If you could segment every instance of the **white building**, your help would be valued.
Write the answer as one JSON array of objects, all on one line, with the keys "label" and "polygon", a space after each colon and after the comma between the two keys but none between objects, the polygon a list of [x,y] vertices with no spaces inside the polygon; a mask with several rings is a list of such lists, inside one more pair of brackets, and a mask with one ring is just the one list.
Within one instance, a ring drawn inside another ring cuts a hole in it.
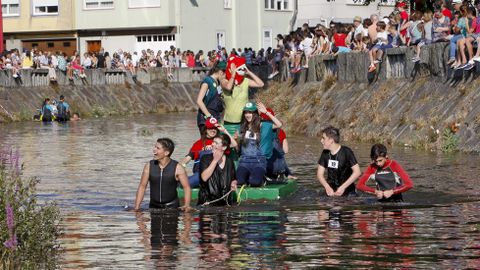
[{"label": "white building", "polygon": [[352,23],[355,16],[359,16],[363,19],[368,17],[372,14],[378,14],[380,17],[387,16],[394,10],[395,0],[376,0],[369,5],[364,5],[364,0],[298,0],[298,15],[295,27],[299,27],[304,23],[309,23],[310,27],[319,23],[328,26],[331,21],[346,23]]},{"label": "white building", "polygon": [[112,52],[121,49],[125,51],[138,51],[149,48],[155,51],[168,49],[172,45],[183,50],[189,49],[194,51],[215,49],[219,45],[226,48],[251,47],[255,49],[276,45],[272,37],[279,33],[287,33],[293,28],[295,5],[295,0],[76,0],[76,27],[78,34],[78,47],[80,52],[97,51],[102,47],[107,51]]}]

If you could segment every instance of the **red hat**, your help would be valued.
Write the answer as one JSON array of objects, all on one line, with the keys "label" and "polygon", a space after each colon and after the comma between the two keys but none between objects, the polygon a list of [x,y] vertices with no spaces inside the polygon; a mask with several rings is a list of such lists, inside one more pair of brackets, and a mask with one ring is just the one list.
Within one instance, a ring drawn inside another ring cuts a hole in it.
[{"label": "red hat", "polygon": [[[232,75],[230,71],[232,64],[235,64],[236,68],[239,69],[246,67],[246,59],[243,57],[239,57],[235,55],[230,57],[229,57],[227,62],[226,77],[227,80],[230,80]],[[239,75],[238,72],[235,74],[235,78],[234,81],[235,85],[238,85],[242,83],[244,79],[244,75]]]},{"label": "red hat", "polygon": [[214,117],[210,117],[206,119],[205,124],[206,129],[213,129],[217,128],[218,121]]},{"label": "red hat", "polygon": [[[265,113],[261,113],[260,116],[261,116],[263,120],[267,121],[271,121],[270,117]],[[275,116],[275,115],[274,111],[270,108],[265,109],[268,111],[266,112],[271,112],[269,113],[273,116]]]},{"label": "red hat", "polygon": [[398,3],[397,3],[396,7],[399,8],[399,7],[404,8],[406,7],[406,3],[404,2],[400,2]]}]

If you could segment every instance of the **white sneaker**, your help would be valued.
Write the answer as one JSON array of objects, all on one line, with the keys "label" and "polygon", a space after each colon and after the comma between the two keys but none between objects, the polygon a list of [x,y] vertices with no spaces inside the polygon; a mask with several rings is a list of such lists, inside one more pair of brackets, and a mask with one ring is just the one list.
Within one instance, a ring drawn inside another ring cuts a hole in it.
[{"label": "white sneaker", "polygon": [[13,74],[13,78],[18,78],[18,74],[14,73],[16,74]]},{"label": "white sneaker", "polygon": [[473,57],[472,60],[478,62],[480,62],[480,56],[476,56],[478,57]]}]

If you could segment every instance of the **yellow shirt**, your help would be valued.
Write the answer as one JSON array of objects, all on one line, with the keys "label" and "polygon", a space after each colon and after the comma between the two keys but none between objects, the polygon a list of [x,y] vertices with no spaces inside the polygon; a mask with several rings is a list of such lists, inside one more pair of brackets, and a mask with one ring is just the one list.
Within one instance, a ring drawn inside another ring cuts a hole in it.
[{"label": "yellow shirt", "polygon": [[224,100],[225,104],[225,110],[224,121],[232,123],[240,123],[242,118],[244,105],[249,101],[248,97],[249,81],[246,77],[241,84],[234,86],[233,91],[223,91]]},{"label": "yellow shirt", "polygon": [[31,58],[25,57],[22,62],[22,68],[31,68],[33,65],[33,60]]}]

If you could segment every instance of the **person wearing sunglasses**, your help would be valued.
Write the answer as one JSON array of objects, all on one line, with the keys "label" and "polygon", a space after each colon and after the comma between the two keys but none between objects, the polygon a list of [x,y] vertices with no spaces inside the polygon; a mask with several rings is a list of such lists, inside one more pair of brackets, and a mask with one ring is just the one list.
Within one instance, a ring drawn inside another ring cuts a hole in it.
[{"label": "person wearing sunglasses", "polygon": [[[409,176],[397,161],[389,159],[386,146],[382,144],[376,144],[372,146],[370,155],[372,162],[361,177],[357,185],[357,189],[368,193],[375,194],[377,198],[380,202],[402,202],[403,198],[402,193],[408,191],[413,187],[413,183]],[[369,180],[373,180],[375,183],[375,188],[365,185]]]}]

